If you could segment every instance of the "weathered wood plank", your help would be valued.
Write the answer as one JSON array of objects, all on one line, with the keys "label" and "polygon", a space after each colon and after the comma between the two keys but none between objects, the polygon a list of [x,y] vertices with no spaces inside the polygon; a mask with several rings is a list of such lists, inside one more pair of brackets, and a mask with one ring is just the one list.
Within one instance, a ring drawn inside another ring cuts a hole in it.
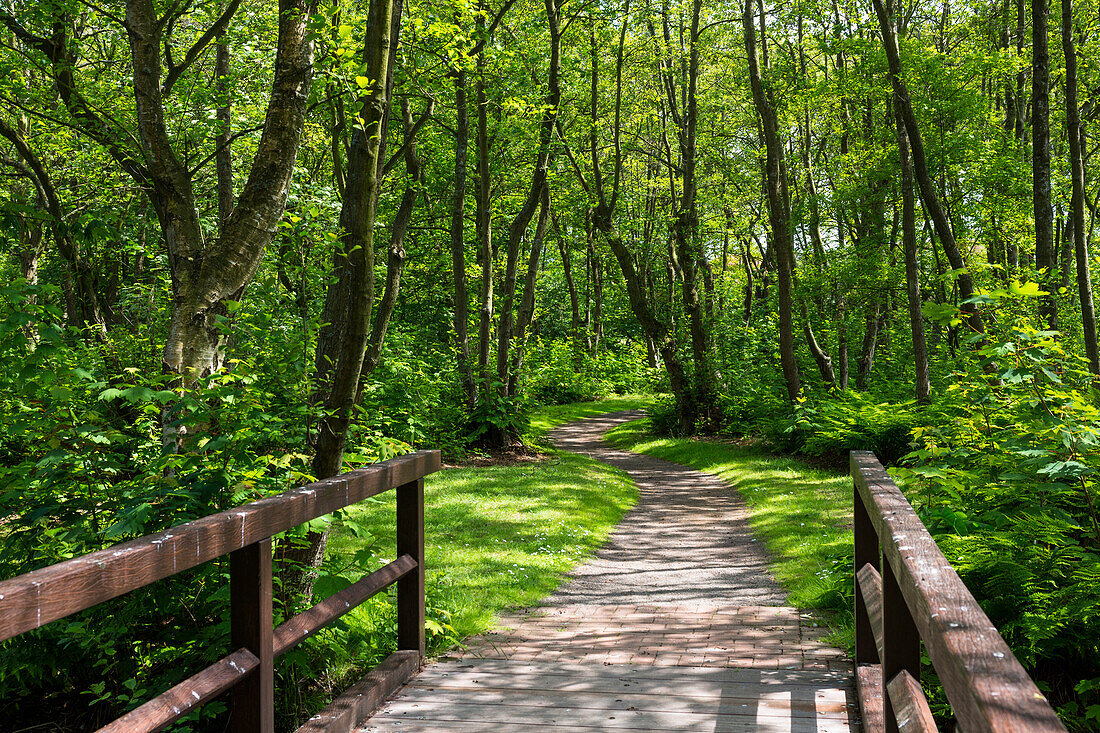
[{"label": "weathered wood plank", "polygon": [[[856,578],[854,590],[855,662],[859,664],[876,664],[880,663],[881,643],[881,618],[877,625],[871,617],[868,606],[870,599],[866,596],[859,576],[863,569],[868,567],[877,574],[880,562],[880,554],[878,537],[857,487],[853,485],[853,559]],[[879,604],[881,608],[881,591]]]},{"label": "weathered wood plank", "polygon": [[848,733],[856,698],[843,674],[707,667],[658,668],[566,662],[513,662],[497,659],[474,659],[431,664],[370,721],[366,730],[446,731],[585,730],[721,731],[731,733],[798,731],[802,733]]},{"label": "weathered wood plank", "polygon": [[905,498],[871,452],[853,451],[851,457],[852,476],[877,532],[883,552],[897,577],[898,585],[962,728],[971,733],[1041,733],[1066,731],[1056,715],[946,559]]},{"label": "weathered wood plank", "polygon": [[489,675],[481,677],[455,681],[448,680],[427,682],[414,678],[405,689],[410,695],[419,690],[439,692],[485,690],[504,694],[536,689],[550,696],[582,694],[594,694],[617,697],[628,695],[706,701],[723,695],[728,699],[753,698],[780,690],[788,690],[800,699],[812,699],[827,704],[842,704],[848,699],[848,691],[843,689],[800,684],[782,685],[755,683],[719,684],[703,683],[687,678],[680,680],[663,680],[624,682],[616,679],[587,679],[569,683],[559,676],[519,676],[512,681]]},{"label": "weathered wood plank", "polygon": [[860,712],[863,733],[882,733],[885,729],[883,690],[880,665],[862,664],[857,666],[856,674]]},{"label": "weathered wood plank", "polygon": [[403,576],[397,583],[397,648],[401,650],[416,650],[423,658],[426,650],[425,623],[426,618],[425,603],[425,581],[424,562],[425,556],[423,478],[396,488],[396,546],[398,555],[409,555],[416,563],[415,569]]},{"label": "weathered wood plank", "polygon": [[269,537],[230,554],[230,620],[231,642],[233,646],[245,648],[257,658],[257,666],[253,672],[235,685],[231,692],[232,705],[230,719],[230,730],[234,733],[274,733],[273,605],[272,544]]},{"label": "weathered wood plank", "polygon": [[848,720],[847,701],[842,697],[838,700],[821,700],[810,691],[803,695],[797,690],[777,688],[746,690],[739,687],[729,690],[719,690],[708,696],[680,696],[657,691],[645,692],[620,691],[615,693],[547,690],[534,686],[526,689],[448,688],[408,688],[400,697],[400,705],[417,705],[434,709],[447,705],[504,705],[582,710],[633,711],[694,714],[703,713],[719,716],[756,716],[762,713],[782,717]]},{"label": "weathered wood plank", "polygon": [[535,675],[547,677],[560,676],[565,678],[563,684],[583,683],[587,679],[657,680],[682,681],[695,685],[706,683],[736,683],[757,682],[767,684],[801,684],[828,687],[850,687],[854,682],[851,674],[827,671],[687,666],[664,667],[621,664],[607,665],[603,664],[595,665],[569,661],[520,662],[503,659],[470,659],[452,662],[443,662],[426,667],[416,678],[417,684],[441,679],[457,680],[464,677],[481,678],[489,674],[498,674],[504,679],[520,680],[524,676]]},{"label": "weathered wood plank", "polygon": [[440,469],[440,451],[419,451],[177,526],[170,529],[0,582],[0,642],[188,569],[387,490],[408,483]]},{"label": "weathered wood plank", "polygon": [[[907,673],[919,680],[921,660],[921,638],[912,618],[906,601],[898,585],[893,561],[885,555],[882,570],[882,636],[881,671],[884,686],[899,674]],[[884,713],[887,733],[898,733],[899,716],[888,694],[884,699]]]},{"label": "weathered wood plank", "polygon": [[391,721],[401,721],[403,730],[413,721],[431,721],[435,731],[469,731],[471,724],[493,723],[498,730],[509,730],[519,725],[537,725],[551,730],[558,726],[584,726],[609,730],[633,729],[666,731],[703,730],[725,733],[784,733],[790,731],[826,733],[850,733],[847,720],[825,718],[813,719],[792,718],[789,714],[773,714],[766,710],[758,710],[756,715],[736,716],[720,716],[709,712],[699,713],[617,710],[590,710],[578,708],[547,708],[513,705],[450,704],[437,710],[430,706],[407,704],[397,700],[386,705],[380,715],[369,721],[372,727]]},{"label": "weathered wood plank", "polygon": [[314,716],[298,729],[296,733],[350,733],[420,668],[421,658],[417,651],[396,651],[366,674],[363,679],[333,701],[320,713]]},{"label": "weathered wood plank", "polygon": [[503,723],[495,721],[420,719],[406,717],[401,719],[373,720],[360,730],[364,733],[534,733],[540,731],[552,731],[556,733],[594,733],[612,728],[617,731],[641,731],[665,733],[672,731],[679,733],[848,733],[849,729],[845,724],[842,728],[833,721],[824,721],[817,725],[794,723],[787,721],[749,721],[716,725],[714,721],[705,719],[694,721],[674,721],[674,727],[669,727],[666,721],[651,722],[634,720],[615,726],[608,726],[602,723],[587,725],[580,723],[556,723],[550,726],[544,722],[528,722],[520,720],[511,720]]},{"label": "weathered wood plank", "polygon": [[245,648],[238,650],[178,684],[111,723],[99,729],[96,733],[154,733],[166,727],[188,713],[195,707],[221,694],[259,666],[259,659]]},{"label": "weathered wood plank", "polygon": [[897,725],[900,733],[936,733],[937,729],[936,724],[919,681],[906,671],[902,671],[888,683],[887,688],[897,719]]},{"label": "weathered wood plank", "polygon": [[316,633],[333,620],[351,611],[360,604],[416,568],[416,560],[407,555],[401,555],[398,559],[361,579],[352,585],[288,620],[275,629],[273,634],[274,656],[278,657],[302,641]]},{"label": "weathered wood plank", "polygon": [[860,569],[856,576],[857,584],[860,589],[865,606],[868,623],[873,636],[873,640],[877,653],[876,660],[881,660],[883,653],[883,615],[882,582],[881,577],[877,569],[868,563]]}]

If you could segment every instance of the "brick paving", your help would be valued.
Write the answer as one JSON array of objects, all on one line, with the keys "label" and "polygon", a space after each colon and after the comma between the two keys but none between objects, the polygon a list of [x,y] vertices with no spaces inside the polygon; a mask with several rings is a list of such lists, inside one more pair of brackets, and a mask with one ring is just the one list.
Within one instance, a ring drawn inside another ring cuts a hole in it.
[{"label": "brick paving", "polygon": [[555,606],[502,616],[501,629],[472,639],[462,657],[535,661],[557,660],[611,664],[805,670],[851,672],[851,664],[842,651],[821,641],[823,632],[810,615],[786,606],[720,606],[685,603],[654,605]]},{"label": "brick paving", "polygon": [[[631,411],[594,417],[557,429],[551,436],[557,446],[610,464],[627,472],[638,486],[639,500],[593,558],[581,566],[539,607],[502,615],[498,630],[468,640],[465,648],[437,662],[374,717],[365,731],[528,730],[533,727],[591,731],[628,726],[635,730],[792,731],[827,733],[857,730],[851,662],[842,651],[821,641],[824,631],[810,614],[786,605],[786,597],[771,574],[766,553],[750,528],[748,511],[734,488],[717,477],[673,463],[611,448],[598,437],[616,425],[641,416]],[[649,708],[631,706],[621,696],[591,697],[593,689],[631,688],[632,673],[663,674],[639,691]],[[679,679],[688,687],[699,686],[704,699],[675,714],[665,709],[669,681]],[[564,676],[579,685],[572,699],[556,693]]]},{"label": "brick paving", "polygon": [[593,559],[571,572],[570,579],[539,607],[500,616],[500,629],[472,639],[456,658],[507,659],[518,661],[567,661],[615,664],[830,671],[852,673],[852,664],[842,651],[821,641],[824,631],[810,614],[786,605],[784,595],[768,569],[767,556],[748,524],[748,511],[734,488],[717,477],[663,460],[611,448],[598,437],[614,426],[641,416],[638,412],[621,412],[591,418],[559,428],[550,435],[558,447],[604,461],[627,472],[639,487],[639,500]]}]

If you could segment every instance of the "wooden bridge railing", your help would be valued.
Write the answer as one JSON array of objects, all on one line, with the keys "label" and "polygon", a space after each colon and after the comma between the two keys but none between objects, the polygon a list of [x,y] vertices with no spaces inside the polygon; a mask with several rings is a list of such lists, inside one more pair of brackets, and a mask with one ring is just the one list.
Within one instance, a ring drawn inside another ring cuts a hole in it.
[{"label": "wooden bridge railing", "polygon": [[[101,729],[100,733],[131,733],[158,731],[231,688],[232,694],[231,730],[235,733],[273,733],[274,659],[393,583],[397,584],[398,652],[376,668],[392,678],[407,677],[420,667],[425,651],[423,477],[440,469],[439,451],[421,451],[318,482],[0,582],[0,642],[225,555],[230,555],[230,654]],[[391,489],[396,489],[396,560],[273,629],[272,536]],[[326,716],[346,725],[347,710]],[[310,723],[314,730],[325,714]]]},{"label": "wooden bridge railing", "polygon": [[942,553],[906,499],[871,452],[852,451],[851,470],[854,482],[854,531],[856,660],[860,702],[866,731],[935,732],[936,726],[919,682],[922,639],[963,733],[1046,733],[1066,729]]}]

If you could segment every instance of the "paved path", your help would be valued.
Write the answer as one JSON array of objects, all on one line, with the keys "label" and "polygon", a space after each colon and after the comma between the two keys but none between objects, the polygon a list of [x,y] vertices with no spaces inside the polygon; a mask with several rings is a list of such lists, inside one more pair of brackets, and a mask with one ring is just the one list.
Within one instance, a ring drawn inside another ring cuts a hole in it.
[{"label": "paved path", "polygon": [[766,554],[750,529],[746,508],[734,489],[718,478],[673,463],[610,448],[599,439],[606,430],[641,415],[627,411],[590,418],[557,429],[551,435],[556,445],[626,470],[639,487],[639,500],[593,559],[574,570],[569,579],[541,607],[502,616],[500,630],[471,640],[464,654],[430,665],[368,722],[365,731],[596,731],[600,730],[836,733],[856,730],[851,664],[840,651],[823,643],[812,617],[789,606],[768,568]]}]

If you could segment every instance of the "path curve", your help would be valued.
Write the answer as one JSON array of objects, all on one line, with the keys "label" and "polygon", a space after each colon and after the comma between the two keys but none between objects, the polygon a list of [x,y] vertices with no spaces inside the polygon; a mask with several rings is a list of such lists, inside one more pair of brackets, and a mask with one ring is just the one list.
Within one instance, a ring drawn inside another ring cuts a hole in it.
[{"label": "path curve", "polygon": [[786,596],[772,576],[765,552],[750,526],[748,509],[734,488],[718,477],[661,459],[614,449],[601,436],[616,426],[645,416],[642,411],[623,411],[578,421],[552,431],[551,439],[558,448],[593,458],[625,471],[638,486],[638,503],[627,513],[594,558],[570,574],[572,580],[557,590],[545,603],[550,606],[636,603],[648,605],[690,602],[744,606],[785,606]]},{"label": "path curve", "polygon": [[592,457],[626,471],[638,485],[639,501],[614,530],[606,544],[539,607],[502,615],[499,630],[469,640],[463,652],[429,665],[367,722],[363,731],[383,733],[546,731],[593,733],[600,731],[696,731],[710,733],[848,733],[858,729],[851,663],[841,651],[821,641],[822,631],[809,615],[789,606],[768,568],[766,554],[750,529],[747,510],[734,488],[717,477],[673,463],[612,448],[600,438],[610,428],[642,416],[640,412],[617,412],[590,418],[555,429],[550,436],[558,448]]}]

